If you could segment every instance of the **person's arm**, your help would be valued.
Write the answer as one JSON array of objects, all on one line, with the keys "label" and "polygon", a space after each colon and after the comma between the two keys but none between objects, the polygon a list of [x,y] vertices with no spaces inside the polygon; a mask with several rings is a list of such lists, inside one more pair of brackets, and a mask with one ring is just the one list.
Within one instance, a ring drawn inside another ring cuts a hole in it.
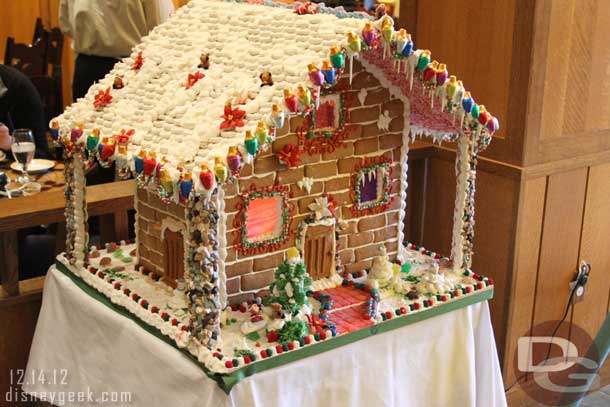
[{"label": "person's arm", "polygon": [[0,123],[0,150],[7,152],[11,150],[12,139],[8,128],[2,123]]},{"label": "person's arm", "polygon": [[43,106],[38,92],[27,76],[18,81],[19,85],[11,95],[14,99],[11,111],[11,117],[15,129],[20,128],[24,128],[31,129],[35,139],[36,149],[35,156],[39,158],[50,158],[49,148],[46,131],[47,131],[47,123],[45,123],[45,118]]},{"label": "person's arm", "polygon": [[150,31],[159,24],[161,23],[161,16],[159,0],[142,0],[142,4],[145,16],[148,31]]},{"label": "person's arm", "polygon": [[61,0],[59,8],[59,23],[60,29],[64,35],[73,38],[73,34],[71,12],[71,4],[73,0]]}]

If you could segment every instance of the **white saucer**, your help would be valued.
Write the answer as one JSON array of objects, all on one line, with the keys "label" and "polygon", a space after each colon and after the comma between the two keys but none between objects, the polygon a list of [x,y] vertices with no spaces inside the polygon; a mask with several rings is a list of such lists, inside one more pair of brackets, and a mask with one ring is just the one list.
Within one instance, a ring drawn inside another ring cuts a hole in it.
[{"label": "white saucer", "polygon": [[[30,163],[28,167],[28,173],[35,174],[43,173],[48,171],[56,165],[55,161],[43,159],[33,159]],[[17,162],[13,162],[10,166],[11,169],[18,172],[22,172],[22,165]]]}]

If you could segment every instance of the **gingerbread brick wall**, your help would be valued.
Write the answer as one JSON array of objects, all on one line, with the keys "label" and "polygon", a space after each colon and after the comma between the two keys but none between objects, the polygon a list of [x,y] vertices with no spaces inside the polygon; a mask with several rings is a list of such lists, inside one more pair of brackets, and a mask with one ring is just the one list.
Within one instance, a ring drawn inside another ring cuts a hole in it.
[{"label": "gingerbread brick wall", "polygon": [[169,218],[182,223],[186,228],[185,217],[185,206],[181,204],[177,205],[173,203],[168,205],[162,202],[156,194],[142,189],[138,189],[137,194],[136,208],[137,214],[137,235],[139,259],[139,264],[148,270],[156,272],[160,274],[164,274],[164,244],[162,240],[161,231],[163,219]]},{"label": "gingerbread brick wall", "polygon": [[[295,245],[297,225],[312,212],[308,207],[315,198],[326,192],[340,204],[343,218],[349,226],[340,233],[338,253],[347,271],[355,271],[370,267],[373,257],[377,256],[380,245],[384,244],[392,259],[396,257],[397,247],[400,174],[400,153],[404,123],[402,101],[390,98],[389,92],[370,74],[362,70],[361,65],[354,61],[354,75],[351,88],[345,92],[350,93],[349,102],[350,118],[348,123],[349,133],[345,147],[341,147],[330,153],[311,155],[303,152],[299,167],[288,169],[280,164],[275,154],[287,144],[297,144],[296,129],[304,122],[302,117],[292,117],[279,132],[271,150],[260,152],[254,164],[245,167],[237,184],[225,187],[226,197],[228,255],[226,259],[227,290],[230,301],[236,302],[251,298],[272,283],[275,269],[284,256],[284,250]],[[236,241],[233,220],[238,215],[236,206],[242,199],[239,193],[247,189],[253,182],[258,188],[274,184],[277,176],[281,185],[289,185],[293,196],[291,200],[295,207],[290,236],[282,250],[272,253],[243,256],[239,255],[233,245]],[[356,218],[352,216],[350,191],[351,177],[355,170],[355,165],[367,157],[375,157],[381,155],[392,158],[391,194],[393,198],[391,206],[383,213]],[[303,177],[313,177],[315,181],[309,194],[296,185]],[[386,111],[391,118],[387,131],[380,130],[377,124],[380,114]]]}]

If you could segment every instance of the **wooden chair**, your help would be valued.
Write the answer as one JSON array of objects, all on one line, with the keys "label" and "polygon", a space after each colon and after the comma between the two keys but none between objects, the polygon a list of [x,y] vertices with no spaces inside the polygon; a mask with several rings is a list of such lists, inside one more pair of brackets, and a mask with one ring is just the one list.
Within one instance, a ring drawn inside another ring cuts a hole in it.
[{"label": "wooden chair", "polygon": [[30,79],[40,94],[45,114],[45,118],[47,123],[53,118],[59,115],[63,109],[63,98],[62,94],[61,81],[54,77],[48,76],[31,76]]},{"label": "wooden chair", "polygon": [[44,39],[39,39],[32,45],[23,44],[15,42],[13,37],[8,37],[6,43],[4,62],[5,65],[13,66],[28,76],[35,76],[46,75],[47,71],[47,41]]}]

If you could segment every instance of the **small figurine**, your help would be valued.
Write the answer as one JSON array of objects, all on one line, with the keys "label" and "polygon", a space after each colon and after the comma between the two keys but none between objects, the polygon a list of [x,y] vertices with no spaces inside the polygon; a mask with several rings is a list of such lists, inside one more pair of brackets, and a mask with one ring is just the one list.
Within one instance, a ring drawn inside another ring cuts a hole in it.
[{"label": "small figurine", "polygon": [[115,75],[112,88],[116,90],[124,88],[124,84],[121,76],[117,75]]},{"label": "small figurine", "polygon": [[388,14],[387,13],[386,5],[382,3],[379,3],[375,8],[375,20],[378,20],[384,16]]},{"label": "small figurine", "polygon": [[200,56],[200,63],[197,67],[200,69],[205,69],[205,70],[209,69],[209,64],[210,66],[209,59],[209,53],[202,53]]},{"label": "small figurine", "polygon": [[259,77],[261,81],[261,87],[268,86],[273,86],[273,81],[271,72],[267,71],[263,71],[259,76]]}]

